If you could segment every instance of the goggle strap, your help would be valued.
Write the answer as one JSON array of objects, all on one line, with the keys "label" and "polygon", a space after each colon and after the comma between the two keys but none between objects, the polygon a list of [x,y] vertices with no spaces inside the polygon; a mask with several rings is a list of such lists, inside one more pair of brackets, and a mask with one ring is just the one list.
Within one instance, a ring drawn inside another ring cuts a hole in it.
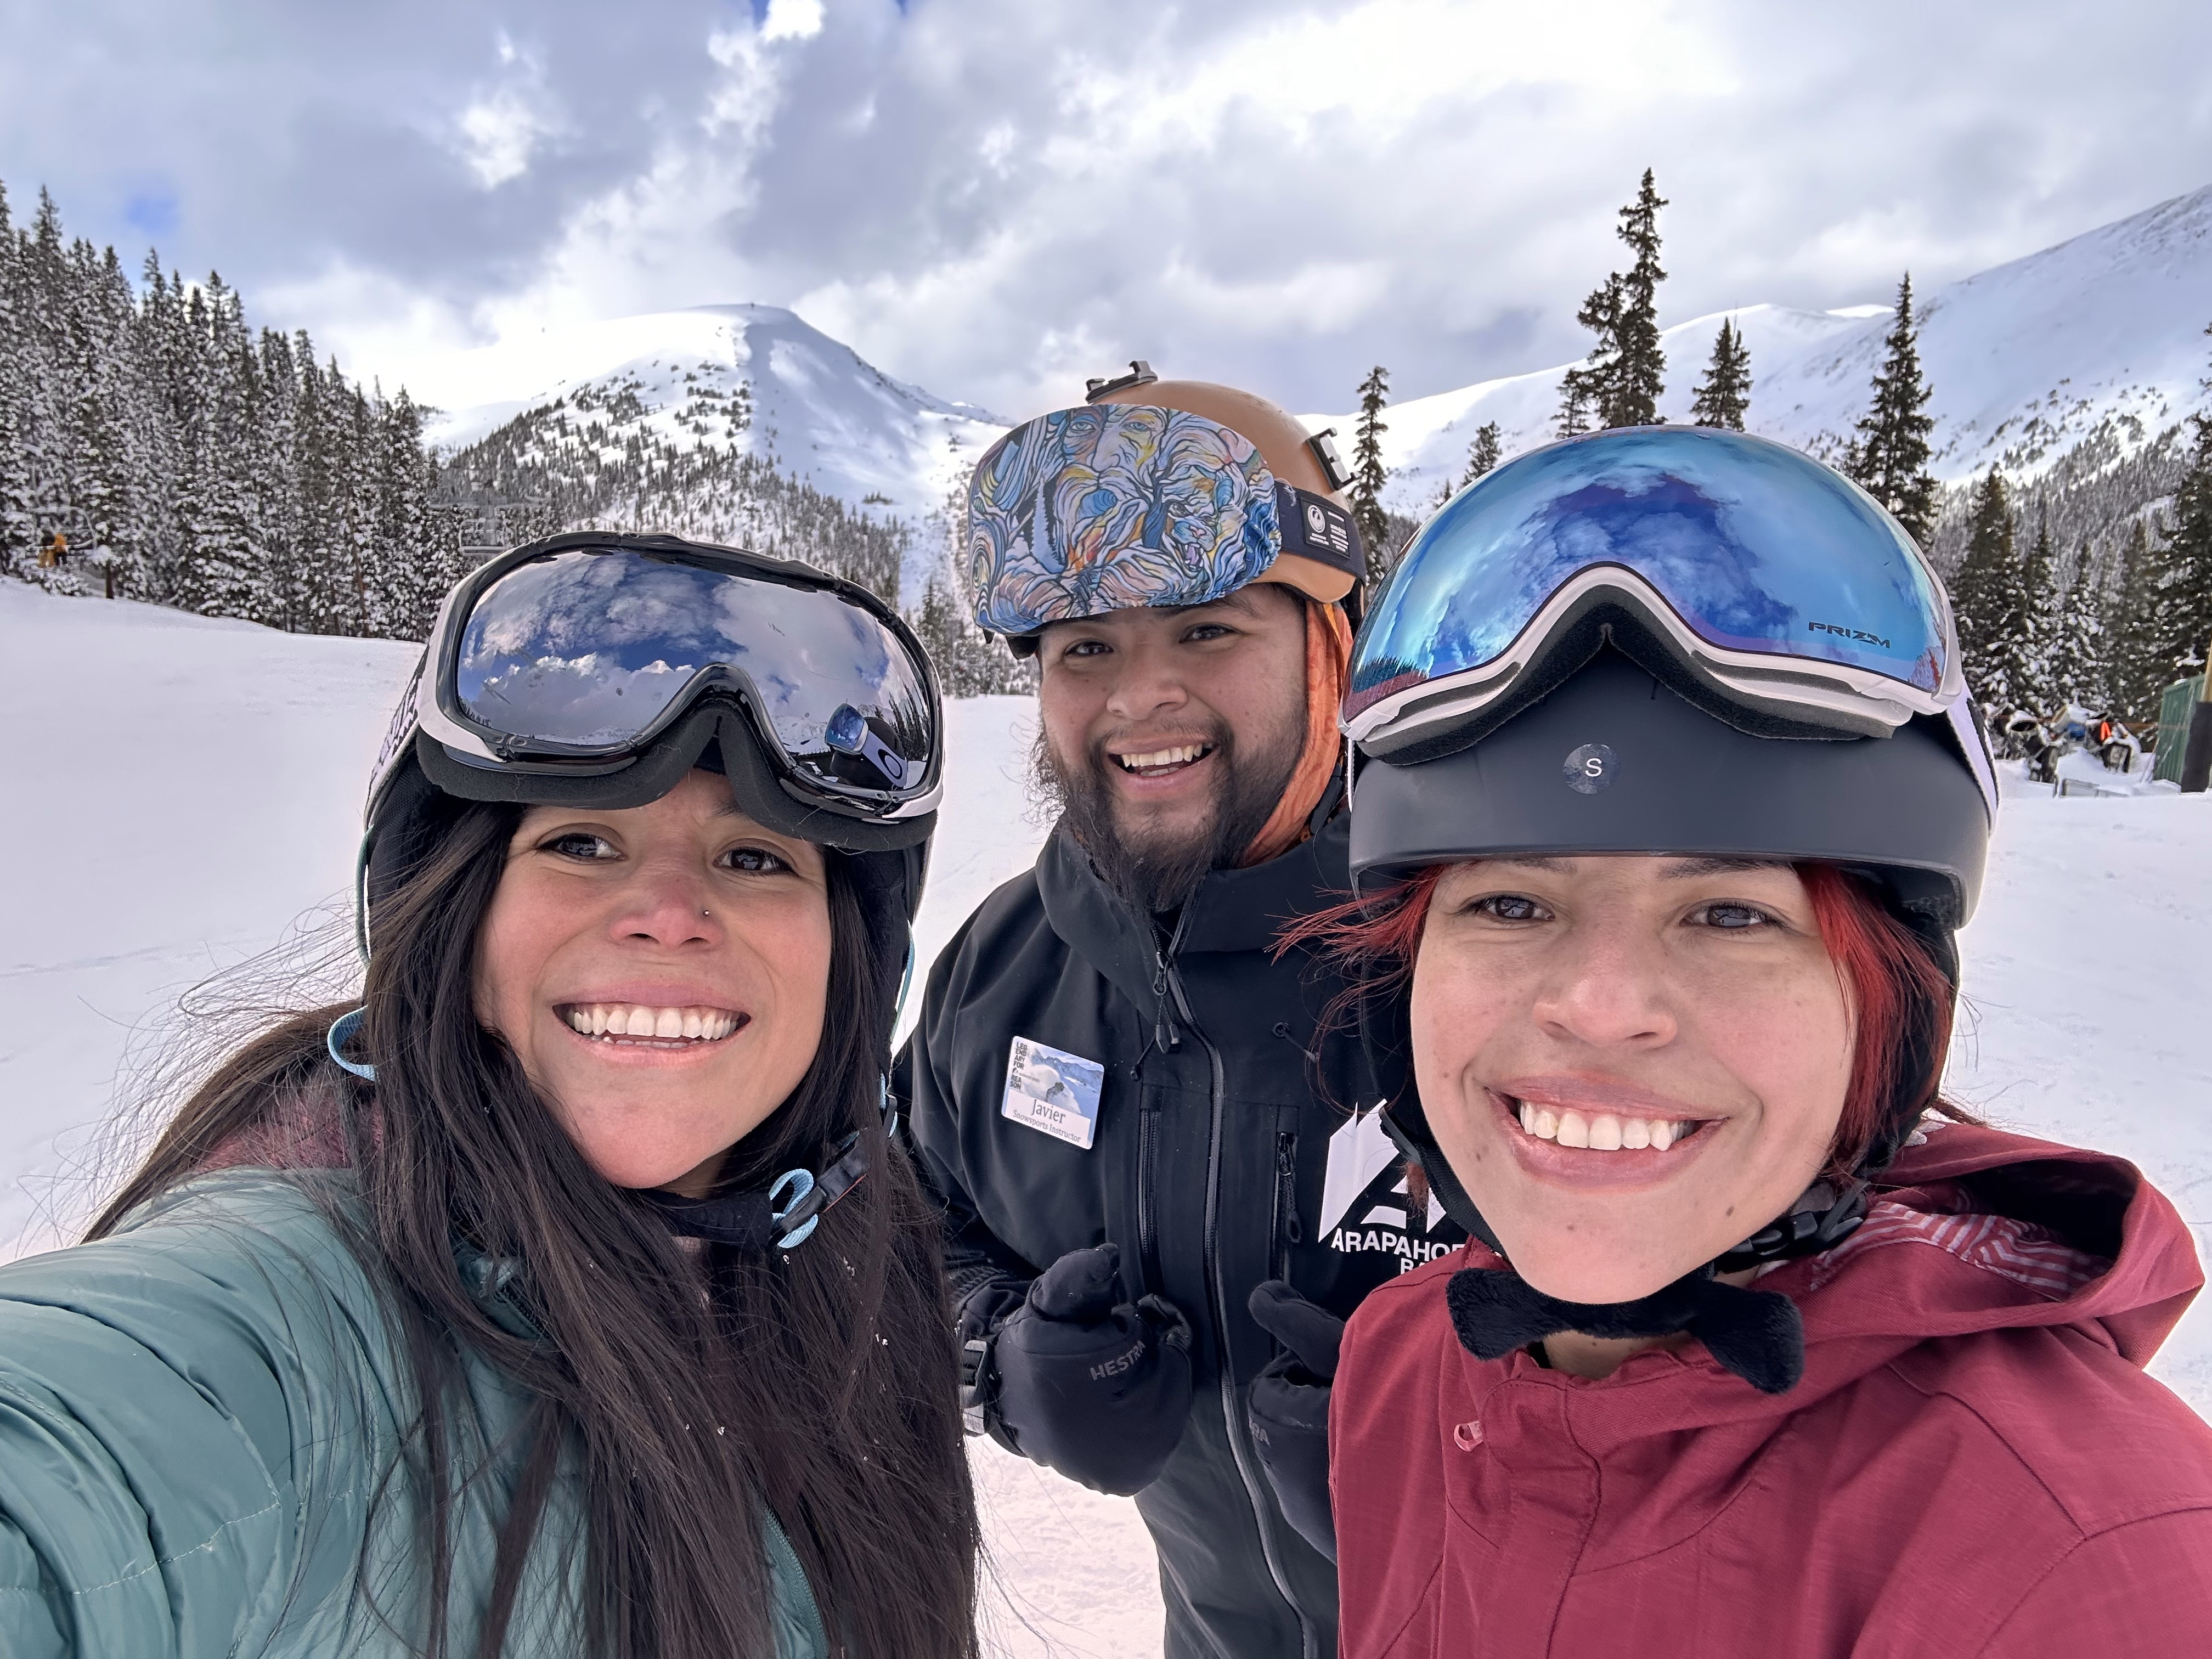
[{"label": "goggle strap", "polygon": [[1357,524],[1351,514],[1334,501],[1277,479],[1274,484],[1280,554],[1298,555],[1358,580],[1364,573],[1364,551]]}]

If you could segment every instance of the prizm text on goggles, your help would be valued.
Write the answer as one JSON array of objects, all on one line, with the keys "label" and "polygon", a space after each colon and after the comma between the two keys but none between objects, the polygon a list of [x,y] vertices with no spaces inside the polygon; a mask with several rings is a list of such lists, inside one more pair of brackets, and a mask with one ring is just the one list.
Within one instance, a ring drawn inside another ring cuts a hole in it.
[{"label": "prizm text on goggles", "polygon": [[665,538],[568,537],[499,556],[453,591],[434,625],[426,665],[428,684],[415,701],[422,729],[464,764],[570,777],[613,772],[635,759],[702,698],[719,694],[743,707],[769,760],[800,792],[839,811],[880,818],[915,817],[934,810],[941,793],[935,701],[926,657],[896,615],[866,591],[777,561]]},{"label": "prizm text on goggles", "polygon": [[1854,483],[1784,447],[1741,434],[1684,428],[1654,428],[1563,441],[1510,463],[1455,499],[1426,526],[1372,607],[1361,636],[1344,716],[1348,734],[1372,753],[1387,754],[1441,728],[1476,725],[1581,614],[1608,603],[1633,614],[1688,671],[1735,702],[1837,732],[1879,736],[1917,715],[1942,716],[1963,698],[1959,649],[1948,598],[1911,538]]}]

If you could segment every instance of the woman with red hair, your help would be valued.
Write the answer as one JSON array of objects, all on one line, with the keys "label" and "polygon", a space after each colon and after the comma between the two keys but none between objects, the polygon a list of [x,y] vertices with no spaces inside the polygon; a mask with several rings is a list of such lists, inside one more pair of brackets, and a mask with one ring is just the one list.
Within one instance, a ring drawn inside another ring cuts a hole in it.
[{"label": "woman with red hair", "polygon": [[1408,1075],[1385,1121],[1438,1203],[1478,1241],[1374,1292],[1331,1346],[1279,1292],[1261,1296],[1292,1347],[1260,1413],[1336,1374],[1328,1427],[1345,1656],[2024,1656],[2212,1651],[2212,1431],[2142,1369],[2203,1283],[2187,1230],[2169,1203],[2124,1162],[1978,1126],[1938,1097],[1958,981],[1953,931],[1972,914],[1995,802],[1994,775],[1960,681],[1948,601],[1913,544],[1869,496],[1793,451],[1731,433],[1646,428],[1557,444],[1498,471],[1444,508],[1407,554],[1362,632],[1346,715],[1361,757],[1352,801],[1358,902],[1301,929],[1357,963],[1364,1030]]}]

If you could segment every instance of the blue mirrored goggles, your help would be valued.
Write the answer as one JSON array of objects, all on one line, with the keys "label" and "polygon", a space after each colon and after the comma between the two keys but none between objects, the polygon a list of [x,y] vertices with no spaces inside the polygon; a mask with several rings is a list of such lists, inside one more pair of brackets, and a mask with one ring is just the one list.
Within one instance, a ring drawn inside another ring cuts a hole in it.
[{"label": "blue mirrored goggles", "polygon": [[803,791],[877,817],[907,817],[935,806],[941,754],[937,699],[925,655],[902,623],[872,595],[795,566],[663,538],[608,539],[572,537],[500,557],[454,591],[438,622],[428,665],[434,696],[413,699],[422,728],[465,762],[571,776],[610,769],[636,758],[702,697],[719,690],[744,708],[771,763]]},{"label": "blue mirrored goggles", "polygon": [[1013,428],[981,459],[969,481],[965,550],[978,626],[1014,638],[1033,635],[1048,624],[1137,607],[1180,607],[1209,603],[1258,579],[1286,554],[1305,557],[1356,580],[1364,557],[1352,515],[1333,501],[1277,480],[1253,444],[1237,431],[1192,412],[1146,405],[1105,404],[1056,410]]},{"label": "blue mirrored goggles", "polygon": [[1370,609],[1357,642],[1344,718],[1348,733],[1370,752],[1388,753],[1460,724],[1477,724],[1561,630],[1597,603],[1619,602],[1719,696],[1808,726],[1871,734],[1893,730],[1913,716],[1944,714],[1963,695],[1955,632],[1944,589],[1908,534],[1858,487],[1810,458],[1770,441],[1705,428],[1659,427],[1605,431],[1550,446],[1504,465],[1454,499],[1422,529]]}]

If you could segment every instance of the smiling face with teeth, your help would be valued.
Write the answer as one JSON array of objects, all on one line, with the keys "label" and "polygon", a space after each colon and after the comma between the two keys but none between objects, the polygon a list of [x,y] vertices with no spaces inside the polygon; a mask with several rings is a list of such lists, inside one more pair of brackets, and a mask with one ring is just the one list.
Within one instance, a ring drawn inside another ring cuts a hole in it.
[{"label": "smiling face with teeth", "polygon": [[831,935],[823,853],[811,842],[767,830],[737,809],[723,777],[696,769],[660,800],[628,810],[531,807],[509,844],[507,864],[480,932],[475,976],[478,1018],[504,1037],[587,1159],[607,1180],[629,1188],[665,1187],[698,1195],[711,1187],[726,1151],[766,1119],[795,1089],[812,1061],[823,1030]]},{"label": "smiling face with teeth", "polygon": [[1304,602],[1289,588],[1260,582],[1202,606],[1124,609],[1046,627],[1040,639],[1040,779],[1058,795],[1077,835],[1111,882],[1134,902],[1154,912],[1180,904],[1206,871],[1236,857],[1267,819],[1297,763],[1306,729]]},{"label": "smiling face with teeth", "polygon": [[1841,975],[1825,946],[1806,885],[1789,865],[1705,858],[1606,856],[1479,860],[1447,870],[1434,889],[1413,975],[1411,1014],[1414,1066],[1423,1108],[1438,1146],[1523,1278],[1537,1289],[1570,1302],[1612,1304],[1647,1295],[1725,1251],[1787,1210],[1826,1163],[1850,1085],[1853,1027]]}]

